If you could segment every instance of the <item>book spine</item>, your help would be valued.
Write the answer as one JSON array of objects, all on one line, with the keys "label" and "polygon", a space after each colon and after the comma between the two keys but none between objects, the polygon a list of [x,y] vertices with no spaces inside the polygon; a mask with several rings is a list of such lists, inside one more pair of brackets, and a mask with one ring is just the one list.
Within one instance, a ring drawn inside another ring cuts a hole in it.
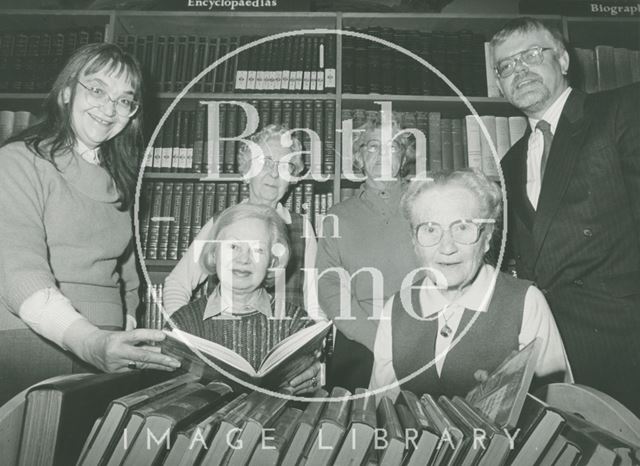
[{"label": "book spine", "polygon": [[181,215],[183,199],[183,182],[174,182],[171,214],[171,219],[169,222],[169,228],[167,246],[167,253],[166,258],[170,260],[178,260],[178,244],[180,235]]},{"label": "book spine", "polygon": [[186,252],[190,243],[191,230],[192,226],[192,208],[194,200],[194,183],[184,183],[183,188],[182,208],[181,209],[180,226],[177,250],[177,259],[180,259]]},{"label": "book spine", "polygon": [[170,222],[174,187],[174,183],[166,183],[163,190],[162,211],[158,238],[157,255],[157,259],[162,260],[166,260],[168,251],[169,236]]},{"label": "book spine", "polygon": [[441,116],[439,112],[429,112],[428,117],[428,170],[433,171],[439,171],[443,169],[442,160],[441,124]]},{"label": "book spine", "polygon": [[466,129],[467,151],[467,166],[470,168],[474,168],[482,170],[482,158],[481,137],[479,124],[474,115],[468,115],[465,117]]},{"label": "book spine", "polygon": [[448,118],[441,118],[440,124],[442,163],[442,169],[449,170],[453,168],[454,164],[453,146],[452,125],[452,120]]},{"label": "book spine", "polygon": [[145,258],[150,260],[157,259],[157,253],[160,225],[159,217],[162,215],[162,205],[164,186],[164,182],[160,181],[153,184],[153,193],[151,207],[151,214],[148,232],[148,240],[146,246],[146,251]]},{"label": "book spine", "polygon": [[183,131],[186,131],[186,128],[183,130],[182,126],[184,122],[182,117],[184,113],[183,109],[173,113],[174,120],[173,133],[171,141],[172,142],[171,153],[171,164],[169,172],[179,172],[184,163],[181,160],[181,155],[180,145]]},{"label": "book spine", "polygon": [[206,157],[204,157],[205,152],[206,138],[205,134],[207,119],[207,109],[205,105],[199,105],[195,113],[195,118],[194,133],[193,137],[194,141],[192,151],[192,156],[193,162],[192,167],[192,171],[196,173],[206,173],[207,171],[204,166]]},{"label": "book spine", "polygon": [[[205,183],[196,182],[194,185],[193,195],[191,221],[191,227],[189,235],[188,244],[192,242],[200,231],[203,224],[205,199]],[[208,184],[208,186],[213,186],[212,184]]]},{"label": "book spine", "polygon": [[324,116],[325,118],[325,135],[323,139],[324,143],[323,160],[324,173],[329,174],[334,174],[335,170],[336,129],[336,107],[335,101],[331,100],[325,102]]},{"label": "book spine", "polygon": [[219,183],[216,188],[216,212],[221,212],[228,207],[228,183]]}]

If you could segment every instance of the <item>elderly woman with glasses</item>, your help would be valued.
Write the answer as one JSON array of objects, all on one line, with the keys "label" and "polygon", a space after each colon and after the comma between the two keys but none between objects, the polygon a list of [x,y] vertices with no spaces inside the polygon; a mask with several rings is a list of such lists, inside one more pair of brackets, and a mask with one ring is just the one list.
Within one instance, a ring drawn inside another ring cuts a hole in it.
[{"label": "elderly woman with glasses", "polygon": [[136,59],[112,44],[101,43],[84,46],[73,54],[57,78],[45,102],[43,121],[7,142],[0,150],[0,331],[0,404],[21,389],[45,378],[80,371],[102,370],[110,372],[146,368],[170,369],[180,366],[178,362],[145,346],[145,342],[163,340],[162,331],[142,329],[123,332],[118,330],[134,328],[139,284],[134,257],[131,217],[138,163],[142,149],[141,120],[142,74]]},{"label": "elderly woman with glasses", "polygon": [[404,188],[402,177],[408,143],[394,119],[388,127],[383,128],[381,122],[370,120],[357,130],[353,143],[354,167],[363,169],[366,179],[355,196],[335,205],[324,222],[318,246],[317,268],[319,273],[318,290],[320,305],[323,311],[332,318],[337,329],[333,355],[328,366],[328,383],[352,389],[368,386],[373,360],[372,352],[377,322],[369,318],[384,306],[384,302],[400,288],[403,279],[417,264],[412,250],[408,225],[400,211],[400,201]]},{"label": "elderly woman with glasses", "polygon": [[572,380],[563,345],[554,320],[543,295],[532,283],[501,273],[484,261],[501,211],[501,190],[480,172],[468,169],[430,174],[431,180],[413,182],[402,199],[402,211],[410,224],[414,249],[424,275],[394,295],[386,304],[378,328],[374,350],[375,362],[370,388],[385,387],[405,378],[426,367],[424,371],[392,388],[390,392],[397,394],[399,388],[435,395],[464,395],[476,385],[482,374],[490,373],[513,351],[521,349],[536,338],[541,339],[541,351],[536,367],[536,376],[547,382],[554,379]]},{"label": "elderly woman with glasses", "polygon": [[[314,284],[306,280],[302,269],[314,267],[317,245],[313,229],[307,219],[301,215],[287,210],[280,202],[287,192],[291,184],[305,168],[300,153],[303,148],[297,139],[287,135],[288,127],[271,124],[252,136],[250,140],[258,145],[262,151],[255,151],[245,144],[239,149],[238,164],[240,173],[245,176],[249,189],[248,203],[268,206],[274,209],[286,224],[289,235],[291,251],[286,273],[286,296],[288,301],[305,307],[311,315],[322,317],[317,308],[312,309],[306,302],[317,302]],[[170,314],[189,302],[193,291],[198,285],[207,279],[209,275],[198,260],[198,240],[209,238],[215,221],[215,215],[203,227],[186,253],[165,280],[164,295],[165,310]],[[307,300],[310,295],[315,298]]]}]

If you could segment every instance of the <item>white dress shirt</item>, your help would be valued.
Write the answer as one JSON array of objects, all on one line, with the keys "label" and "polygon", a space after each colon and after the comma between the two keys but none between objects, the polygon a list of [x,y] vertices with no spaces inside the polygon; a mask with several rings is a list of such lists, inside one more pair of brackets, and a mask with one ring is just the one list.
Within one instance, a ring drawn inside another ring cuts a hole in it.
[{"label": "white dress shirt", "polygon": [[[529,124],[531,128],[531,133],[528,141],[527,158],[527,179],[526,186],[527,196],[535,210],[537,206],[541,188],[542,181],[541,174],[541,161],[544,149],[544,140],[542,132],[535,127],[540,119],[529,118]],[[564,106],[572,88],[568,87],[547,110],[541,119],[549,123],[552,135],[555,135],[556,129]]]},{"label": "white dress shirt", "polygon": [[[449,302],[438,290],[429,278],[425,278],[419,291],[420,309],[423,318],[437,319],[438,325],[435,344],[436,370],[439,376],[457,330],[465,308],[477,312],[487,312],[487,307],[481,306],[486,300],[486,292],[491,289],[495,268],[490,265],[484,264],[475,281],[453,302]],[[522,322],[518,339],[520,350],[536,338],[542,339],[542,346],[535,373],[540,377],[559,372],[564,372],[566,381],[571,382],[573,378],[562,341],[549,307],[542,293],[535,286],[529,286],[525,296]],[[393,365],[392,327],[390,317],[393,310],[393,296],[385,305],[382,317],[379,323],[374,346],[374,362],[370,388],[375,389],[395,383],[397,379]],[[384,394],[395,398],[400,390],[397,385]],[[444,337],[440,332],[446,324],[451,329],[450,336]]]}]

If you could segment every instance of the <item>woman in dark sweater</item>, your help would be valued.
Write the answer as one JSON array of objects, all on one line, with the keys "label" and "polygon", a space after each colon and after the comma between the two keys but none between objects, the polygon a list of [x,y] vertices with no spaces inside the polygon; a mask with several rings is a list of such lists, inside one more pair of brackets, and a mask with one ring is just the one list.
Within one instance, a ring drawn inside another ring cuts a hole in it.
[{"label": "woman in dark sweater", "polygon": [[[290,254],[286,225],[275,210],[269,207],[246,203],[234,206],[221,213],[214,223],[209,236],[202,244],[203,248],[200,258],[200,268],[219,278],[219,284],[208,297],[201,298],[184,306],[172,315],[173,324],[179,329],[226,346],[246,359],[256,368],[271,349],[284,339],[312,323],[303,307],[286,299],[284,287],[276,286],[274,293],[269,293],[264,286],[278,282],[277,275],[283,276]],[[289,382],[295,393],[315,390],[319,379],[320,363],[316,360],[309,368]]]}]

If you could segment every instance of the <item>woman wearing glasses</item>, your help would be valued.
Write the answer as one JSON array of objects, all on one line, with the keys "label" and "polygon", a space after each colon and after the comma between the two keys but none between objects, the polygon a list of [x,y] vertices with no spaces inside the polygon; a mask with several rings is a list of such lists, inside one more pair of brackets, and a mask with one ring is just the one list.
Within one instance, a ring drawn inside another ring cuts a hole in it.
[{"label": "woman wearing glasses", "polygon": [[[417,266],[412,248],[408,225],[400,211],[400,201],[404,187],[401,176],[408,142],[399,132],[399,126],[395,120],[384,131],[380,122],[370,121],[358,129],[353,142],[354,167],[363,169],[366,179],[355,196],[335,205],[329,212],[333,217],[325,219],[318,247],[317,267],[319,272],[318,289],[320,305],[324,312],[332,318],[337,328],[334,351],[328,370],[328,383],[352,389],[368,386],[373,362],[372,350],[378,321],[370,319],[391,295],[401,288],[403,278]],[[349,277],[339,274],[336,270],[346,271]]]},{"label": "woman wearing glasses", "polygon": [[62,70],[45,101],[44,120],[5,144],[0,151],[0,329],[0,404],[23,388],[47,377],[95,368],[110,372],[143,368],[174,369],[179,362],[148,349],[143,343],[163,340],[162,332],[141,329],[123,332],[116,330],[134,329],[138,282],[133,251],[131,212],[134,196],[136,169],[142,151],[140,127],[142,114],[138,101],[141,96],[141,72],[136,60],[113,44],[90,44],[76,51]]},{"label": "woman wearing glasses", "polygon": [[[260,147],[261,153],[254,151],[246,144],[242,144],[238,154],[238,164],[240,173],[244,176],[249,187],[248,203],[268,206],[275,209],[287,226],[289,235],[291,252],[286,272],[286,301],[304,307],[311,316],[319,316],[317,306],[314,310],[307,303],[307,298],[311,295],[315,296],[313,283],[305,281],[302,268],[314,268],[317,245],[313,229],[307,219],[301,215],[287,210],[280,202],[287,192],[290,185],[305,168],[301,155],[302,147],[298,140],[286,135],[288,128],[278,125],[268,125],[249,139]],[[170,314],[189,302],[193,291],[197,286],[208,278],[209,274],[200,266],[199,253],[202,249],[202,240],[209,238],[215,221],[215,216],[204,225],[186,253],[165,280],[164,295],[165,310]],[[318,299],[310,299],[311,304]]]},{"label": "woman wearing glasses", "polygon": [[[427,276],[398,292],[387,302],[378,327],[374,349],[375,362],[370,387],[375,388],[383,387],[402,379],[425,367],[424,371],[402,384],[400,388],[433,395],[463,396],[478,383],[477,379],[495,369],[512,351],[520,349],[538,337],[542,340],[542,349],[536,367],[536,375],[548,381],[553,379],[570,380],[571,376],[562,342],[549,308],[541,292],[529,282],[501,273],[483,260],[489,248],[496,221],[501,216],[501,190],[480,172],[468,169],[430,174],[432,180],[413,182],[402,199],[402,209],[411,226],[414,251]],[[394,387],[391,392],[397,394],[399,387]]]}]

